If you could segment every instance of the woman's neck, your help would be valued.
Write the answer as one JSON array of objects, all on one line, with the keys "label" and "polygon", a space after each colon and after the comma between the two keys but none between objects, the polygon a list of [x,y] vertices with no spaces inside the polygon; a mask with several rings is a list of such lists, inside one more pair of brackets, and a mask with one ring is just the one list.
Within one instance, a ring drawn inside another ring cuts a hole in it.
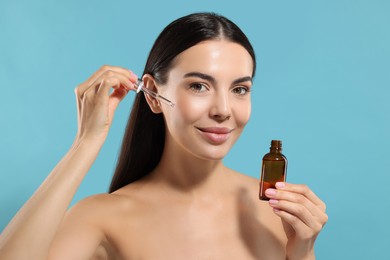
[{"label": "woman's neck", "polygon": [[190,195],[202,194],[206,191],[209,192],[213,190],[217,191],[219,187],[223,187],[223,182],[225,182],[227,178],[229,170],[223,164],[222,160],[208,160],[197,157],[174,144],[167,145],[166,143],[161,159],[159,163],[149,176],[153,180],[173,190]]}]

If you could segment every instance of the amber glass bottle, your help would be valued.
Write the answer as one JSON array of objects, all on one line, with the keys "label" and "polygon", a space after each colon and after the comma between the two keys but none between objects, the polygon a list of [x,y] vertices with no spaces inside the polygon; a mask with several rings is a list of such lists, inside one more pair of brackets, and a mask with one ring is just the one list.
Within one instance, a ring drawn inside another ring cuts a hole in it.
[{"label": "amber glass bottle", "polygon": [[262,165],[260,184],[260,188],[259,197],[262,200],[270,200],[265,194],[265,190],[269,188],[275,188],[276,182],[286,182],[287,164],[287,158],[281,153],[282,149],[282,141],[278,140],[272,140],[271,143],[270,152],[263,156]]}]

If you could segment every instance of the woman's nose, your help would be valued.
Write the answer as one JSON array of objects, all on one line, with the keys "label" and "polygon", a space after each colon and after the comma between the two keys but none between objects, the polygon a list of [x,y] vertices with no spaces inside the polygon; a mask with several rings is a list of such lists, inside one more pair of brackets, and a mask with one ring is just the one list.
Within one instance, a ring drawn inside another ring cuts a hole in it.
[{"label": "woman's nose", "polygon": [[223,121],[229,119],[231,116],[231,109],[229,99],[229,97],[227,93],[216,93],[216,94],[213,100],[213,103],[210,110],[210,116],[215,119],[219,121]]}]

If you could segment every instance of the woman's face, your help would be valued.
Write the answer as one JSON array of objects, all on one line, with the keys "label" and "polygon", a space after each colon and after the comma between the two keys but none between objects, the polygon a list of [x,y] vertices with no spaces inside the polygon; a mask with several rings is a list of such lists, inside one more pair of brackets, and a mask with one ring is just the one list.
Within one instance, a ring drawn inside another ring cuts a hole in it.
[{"label": "woman's face", "polygon": [[251,108],[250,90],[252,85],[253,62],[251,57],[244,47],[238,44],[224,40],[214,40],[201,42],[178,55],[173,62],[173,66],[168,75],[168,80],[165,86],[157,87],[159,93],[176,104],[173,108],[161,103],[161,109],[165,119],[167,130],[167,137],[166,144],[172,143],[179,149],[183,149],[199,158],[213,160],[220,160],[226,155],[240,135],[250,116]]}]

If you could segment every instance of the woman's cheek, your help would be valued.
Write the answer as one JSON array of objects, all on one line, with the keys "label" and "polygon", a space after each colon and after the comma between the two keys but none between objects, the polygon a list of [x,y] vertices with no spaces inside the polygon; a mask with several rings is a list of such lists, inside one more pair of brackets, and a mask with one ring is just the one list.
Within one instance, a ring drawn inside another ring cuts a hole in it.
[{"label": "woman's cheek", "polygon": [[181,116],[185,121],[189,122],[193,122],[201,118],[205,113],[209,113],[207,111],[208,105],[207,98],[193,97],[189,97],[185,98],[182,98],[178,103],[177,111],[181,114]]},{"label": "woman's cheek", "polygon": [[236,121],[238,126],[245,126],[249,120],[250,119],[251,111],[251,104],[250,102],[246,104],[242,104],[238,106],[237,107],[235,115]]}]

